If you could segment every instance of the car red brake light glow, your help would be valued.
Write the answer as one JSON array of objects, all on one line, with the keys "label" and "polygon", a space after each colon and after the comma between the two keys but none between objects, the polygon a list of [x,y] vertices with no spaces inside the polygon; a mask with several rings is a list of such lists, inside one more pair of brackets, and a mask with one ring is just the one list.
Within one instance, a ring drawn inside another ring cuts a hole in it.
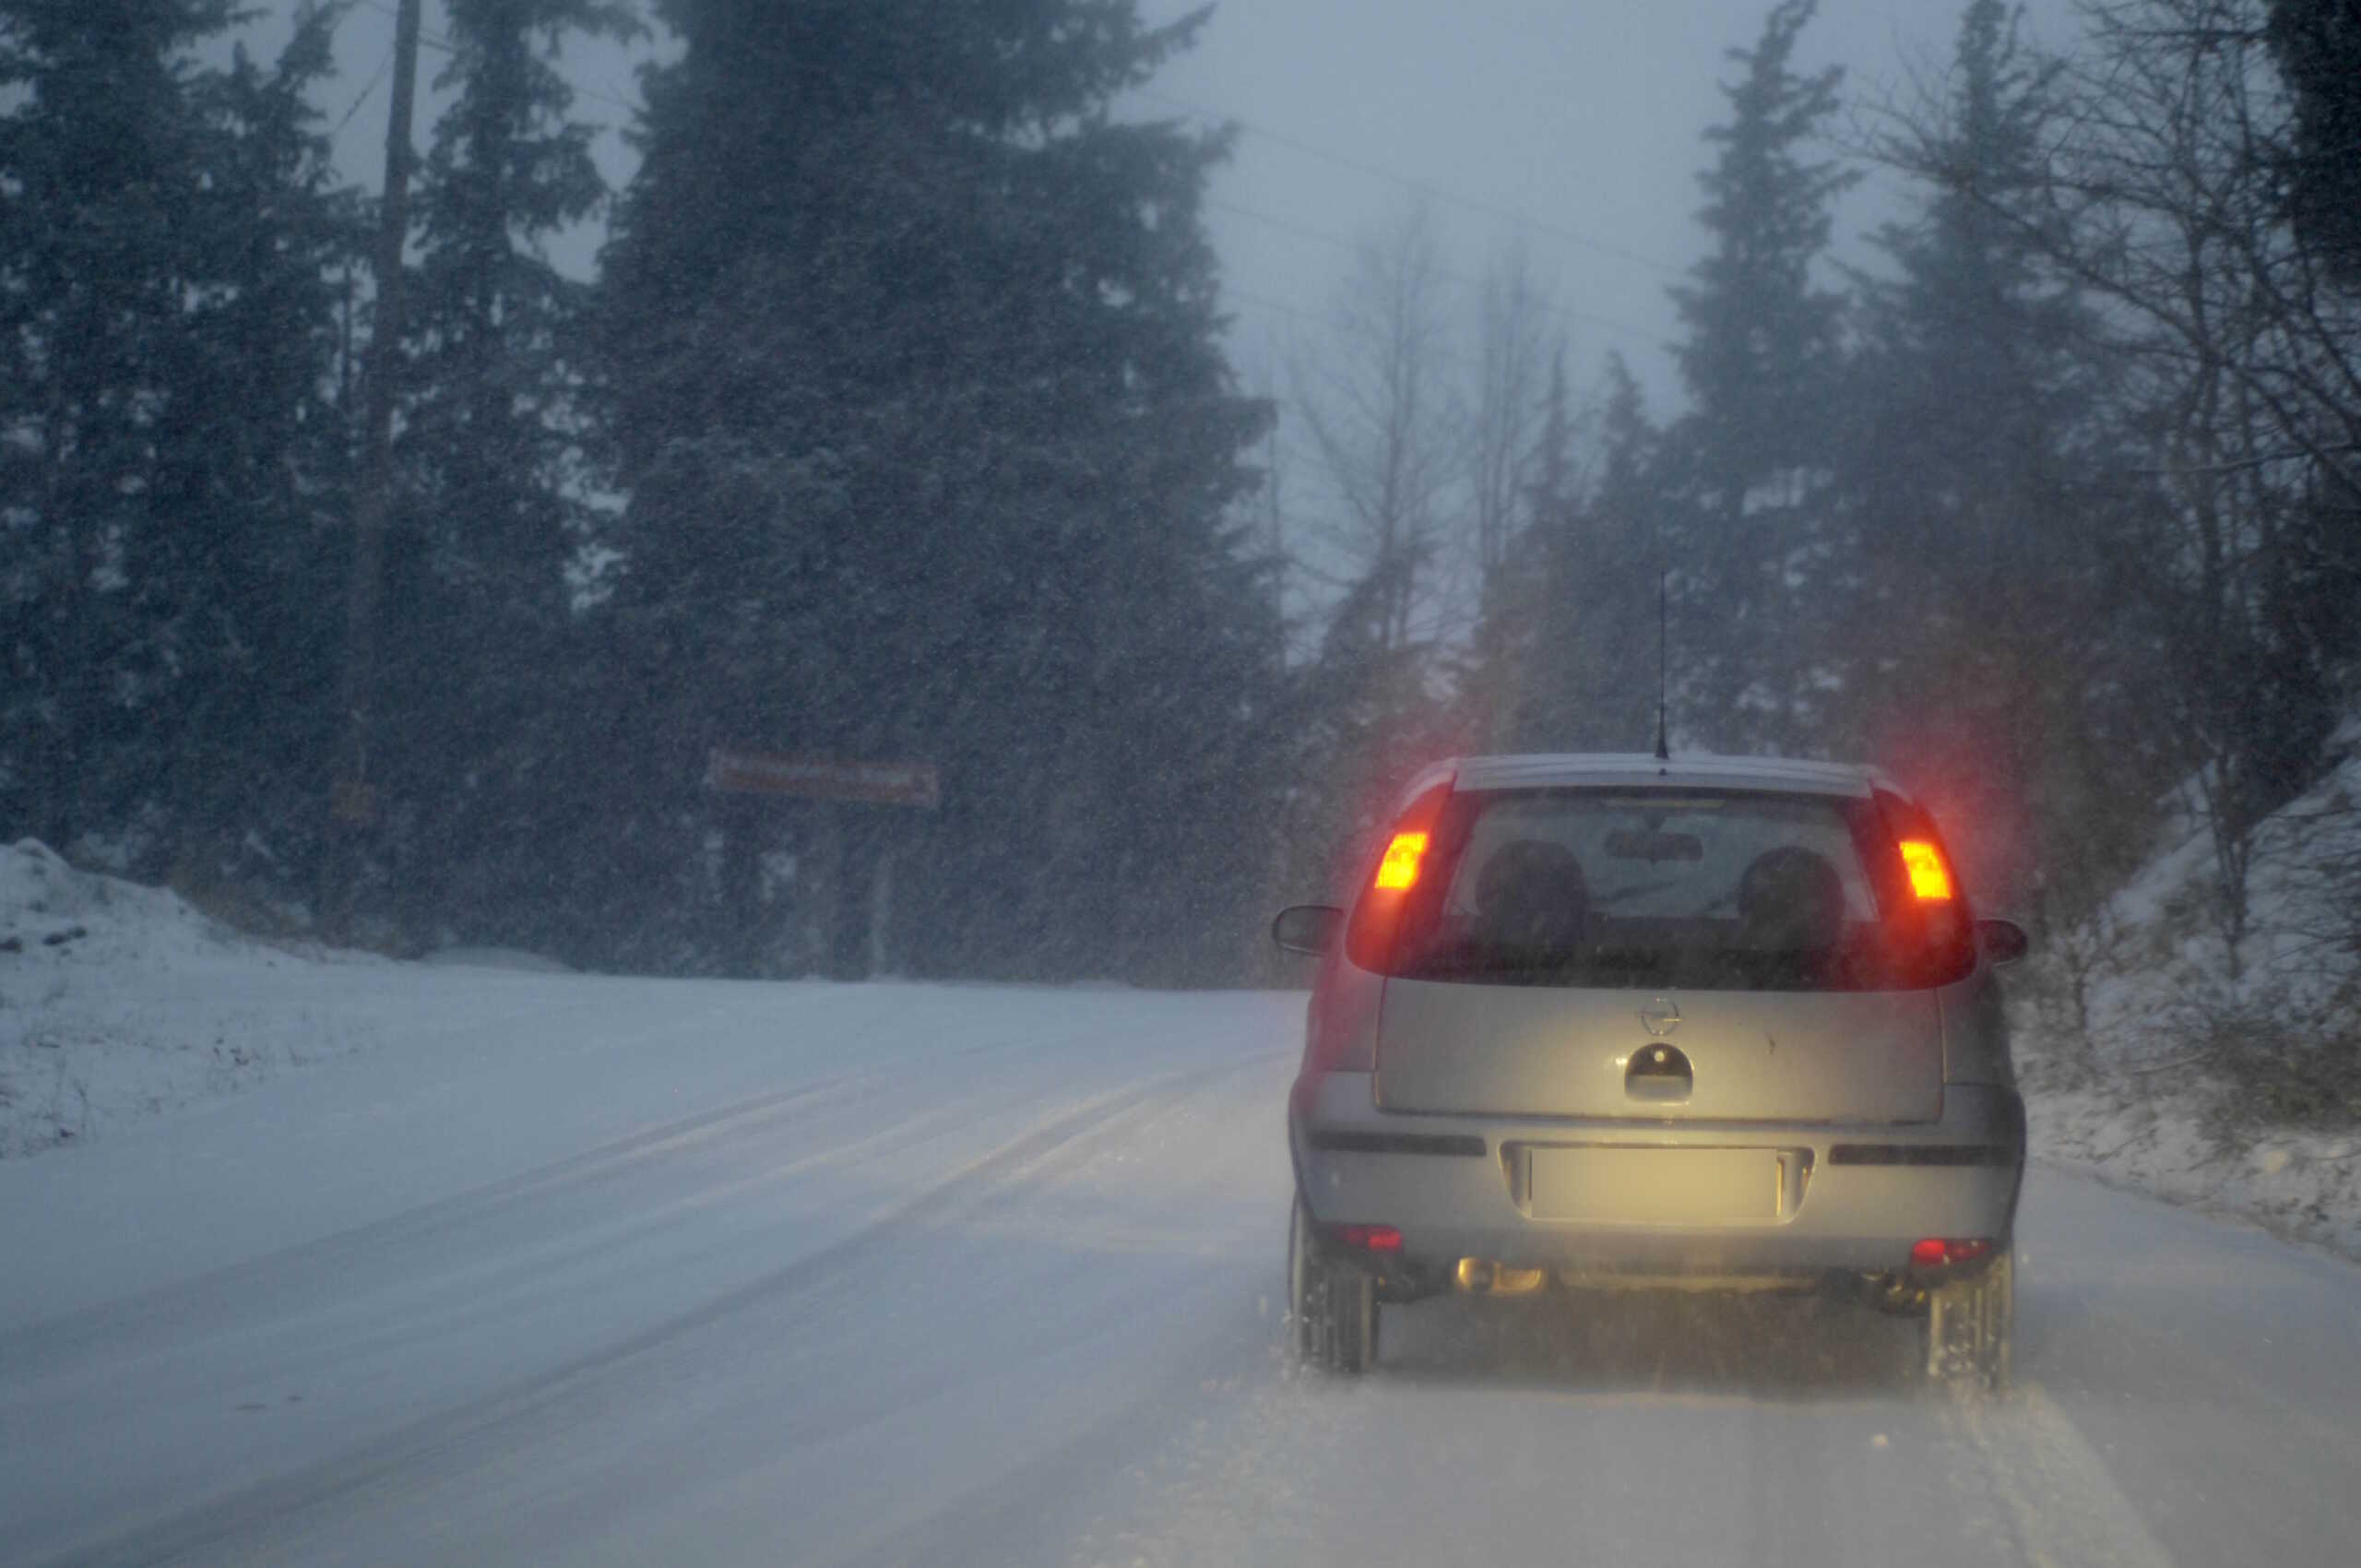
[{"label": "car red brake light glow", "polygon": [[1347,1224],[1335,1227],[1335,1241],[1347,1247],[1379,1253],[1400,1253],[1403,1249],[1403,1237],[1398,1229],[1391,1226]]},{"label": "car red brake light glow", "polygon": [[1923,1268],[1936,1268],[1976,1261],[1991,1252],[1992,1242],[1987,1238],[1951,1240],[1928,1238],[1916,1242],[1911,1249],[1910,1259],[1914,1265]]},{"label": "car red brake light glow", "polygon": [[[1448,835],[1441,831],[1441,822],[1453,792],[1452,778],[1444,776],[1422,790],[1394,817],[1373,871],[1362,873],[1369,877],[1347,921],[1346,952],[1349,961],[1365,969],[1383,970],[1406,911],[1427,896],[1420,885],[1422,875],[1430,883],[1436,871],[1449,872],[1441,861],[1449,854]],[[1428,865],[1430,853],[1439,858],[1435,866]]]},{"label": "car red brake light glow", "polygon": [[1952,876],[1938,848],[1931,842],[1920,839],[1904,839],[1899,846],[1914,895],[1921,901],[1946,902],[1954,898]]},{"label": "car red brake light glow", "polygon": [[1405,831],[1394,835],[1378,867],[1374,881],[1375,887],[1389,890],[1406,890],[1415,885],[1431,836],[1424,831]]}]

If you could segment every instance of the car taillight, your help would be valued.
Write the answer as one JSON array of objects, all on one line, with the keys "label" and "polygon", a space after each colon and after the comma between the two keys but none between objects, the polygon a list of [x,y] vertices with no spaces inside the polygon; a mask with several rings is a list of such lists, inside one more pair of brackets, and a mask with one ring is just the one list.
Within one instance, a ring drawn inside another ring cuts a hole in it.
[{"label": "car taillight", "polygon": [[1385,972],[1404,912],[1421,891],[1422,876],[1430,870],[1430,851],[1435,848],[1437,828],[1453,793],[1453,778],[1446,777],[1417,795],[1393,824],[1382,852],[1355,904],[1347,931],[1346,956],[1362,969]]},{"label": "car taillight", "polygon": [[1940,849],[1933,842],[1922,839],[1904,839],[1899,847],[1913,893],[1921,902],[1950,902],[1954,897],[1953,879]]},{"label": "car taillight", "polygon": [[1978,961],[1968,897],[1934,823],[1922,809],[1888,790],[1879,790],[1875,797],[1888,838],[1873,861],[1881,915],[1905,964],[1904,974],[1911,985],[1941,985],[1965,977]]},{"label": "car taillight", "polygon": [[1375,888],[1389,891],[1406,891],[1415,885],[1431,835],[1425,831],[1404,831],[1394,834],[1380,862],[1373,883]]},{"label": "car taillight", "polygon": [[1992,1243],[1988,1239],[1967,1239],[1952,1240],[1930,1238],[1918,1241],[1911,1248],[1910,1260],[1914,1266],[1928,1269],[1939,1268],[1980,1260],[1991,1251]]},{"label": "car taillight", "polygon": [[1374,1253],[1400,1253],[1403,1250],[1403,1236],[1396,1227],[1380,1225],[1346,1224],[1334,1227],[1331,1233],[1336,1243],[1348,1248]]}]

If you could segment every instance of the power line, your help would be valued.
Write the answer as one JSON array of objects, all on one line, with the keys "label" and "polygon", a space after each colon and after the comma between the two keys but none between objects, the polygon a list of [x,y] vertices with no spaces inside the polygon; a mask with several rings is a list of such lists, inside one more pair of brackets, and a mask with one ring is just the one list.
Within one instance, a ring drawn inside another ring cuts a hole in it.
[{"label": "power line", "polygon": [[[418,32],[419,39],[426,46],[445,53],[457,53],[457,48],[447,40],[423,29],[421,24]],[[362,0],[369,8],[390,18],[399,19],[396,11],[382,0]]]},{"label": "power line", "polygon": [[[1686,276],[1685,268],[1568,227],[1534,217],[1521,209],[1457,190],[1319,146],[1302,137],[1145,86],[1134,89],[1139,95],[1213,125],[1235,127],[1245,133],[1343,169],[1396,184],[1408,191],[1669,277]],[[576,94],[637,114],[641,108],[617,95],[572,83]],[[422,42],[445,54],[457,53],[455,44],[431,32],[421,33]],[[395,13],[383,0],[362,0],[372,9],[390,18]],[[1618,330],[1637,330],[1594,318],[1594,323]]]},{"label": "power line", "polygon": [[[1210,196],[1204,205],[1287,233],[1350,254],[1358,254],[1361,244],[1338,234]],[[1665,335],[1619,320],[1570,307],[1557,306],[1557,313],[1570,320],[1644,341],[1654,347],[1665,346]],[[1464,288],[1479,288],[1480,280],[1454,269],[1442,268],[1439,274]],[[1259,301],[1269,308],[1282,309],[1273,302]],[[1225,292],[1239,292],[1226,288]]]},{"label": "power line", "polygon": [[574,89],[576,93],[623,110],[629,113],[636,115],[642,112],[643,105],[635,104],[611,91],[602,91],[575,83]]},{"label": "power line", "polygon": [[[566,84],[575,96],[604,102],[633,114],[640,113],[640,107],[616,95],[577,83],[570,82]],[[459,51],[455,43],[432,32],[421,30],[420,37],[423,44],[443,53],[456,55]],[[362,0],[369,8],[389,18],[397,14],[381,0]]]},{"label": "power line", "polygon": [[[1218,116],[1214,111],[1144,88],[1141,94],[1204,119],[1228,125],[1343,167],[1395,183],[1408,189],[1671,275],[1679,275],[1679,268],[1535,219],[1515,209],[1495,205],[1341,155],[1243,120]],[[1360,247],[1351,239],[1221,198],[1207,196],[1205,206],[1351,254]],[[1663,335],[1618,320],[1572,308],[1560,308],[1566,318],[1662,347]],[[1224,295],[1311,324],[1323,324],[1316,314],[1225,285]],[[617,95],[573,82],[575,93],[637,115],[642,108]],[[457,54],[457,45],[421,28],[420,42],[442,53]],[[384,0],[362,0],[370,8],[391,18],[397,14]],[[1477,287],[1476,279],[1447,268],[1444,275],[1464,287]],[[364,91],[364,99],[385,74],[382,62],[377,77]]]},{"label": "power line", "polygon": [[1235,301],[1246,303],[1314,326],[1327,326],[1315,313],[1223,283],[1220,292],[1224,301]]},{"label": "power line", "polygon": [[[1354,254],[1360,248],[1356,243],[1343,236],[1247,207],[1223,198],[1207,196],[1202,205],[1305,239]],[[1454,280],[1465,281],[1456,272],[1447,272]]]},{"label": "power line", "polygon": [[[1669,277],[1685,277],[1686,269],[1609,241],[1532,216],[1521,209],[1460,191],[1319,146],[1302,137],[1145,86],[1134,89],[1139,95],[1216,125],[1233,126],[1245,133],[1333,165],[1397,185],[1408,191]],[[642,109],[618,95],[577,84],[569,84],[576,94],[635,114]],[[421,32],[425,45],[445,53],[457,53],[456,45],[431,31]],[[1591,324],[1619,331],[1639,332],[1624,324],[1589,316]],[[371,9],[389,18],[396,14],[383,0],[362,0]]]},{"label": "power line", "polygon": [[393,55],[390,52],[380,63],[378,67],[348,110],[338,122],[329,139],[341,136],[383,81],[393,63]]},{"label": "power line", "polygon": [[1140,96],[1166,105],[1212,125],[1228,126],[1337,167],[1395,184],[1422,196],[1475,212],[1671,277],[1685,276],[1685,269],[1608,241],[1533,217],[1520,209],[1456,190],[1311,143],[1300,137],[1152,89],[1134,89]]}]

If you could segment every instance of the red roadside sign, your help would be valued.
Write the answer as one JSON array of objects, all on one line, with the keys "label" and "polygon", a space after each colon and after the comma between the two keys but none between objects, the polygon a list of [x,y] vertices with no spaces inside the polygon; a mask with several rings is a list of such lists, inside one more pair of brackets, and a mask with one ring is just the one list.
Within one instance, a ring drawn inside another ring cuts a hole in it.
[{"label": "red roadside sign", "polygon": [[709,755],[705,787],[719,792],[763,794],[935,809],[941,804],[940,775],[934,764],[912,762],[844,762],[828,759],[760,754],[716,749]]}]

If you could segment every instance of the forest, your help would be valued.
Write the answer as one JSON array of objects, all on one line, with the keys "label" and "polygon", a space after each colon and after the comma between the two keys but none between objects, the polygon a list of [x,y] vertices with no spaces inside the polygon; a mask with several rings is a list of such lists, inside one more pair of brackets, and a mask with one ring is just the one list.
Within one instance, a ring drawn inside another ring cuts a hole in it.
[{"label": "forest", "polygon": [[[2066,946],[2179,821],[2203,831],[2209,922],[2236,977],[2259,828],[2335,766],[2361,648],[2361,10],[2346,0],[2094,0],[2071,40],[2036,49],[2001,0],[1961,6],[1950,56],[1859,113],[1839,70],[1797,65],[1813,0],[1782,0],[1750,36],[1700,46],[1726,112],[1700,140],[1696,199],[1706,246],[1677,288],[1679,401],[1652,408],[1628,367],[1569,334],[1567,298],[1510,248],[1465,288],[1425,206],[1367,234],[1288,386],[1251,394],[1227,354],[1223,280],[1203,206],[1232,138],[1138,97],[1207,19],[1152,24],[1123,0],[446,0],[427,67],[450,107],[422,129],[400,209],[338,174],[322,92],[344,6],[307,4],[283,53],[213,63],[236,0],[0,0],[0,833],[153,882],[247,928],[413,953],[469,942],[625,972],[1232,984],[1281,978],[1262,934],[1271,910],[1333,886],[1400,778],[1453,751],[1647,749],[1663,696],[1673,748],[1877,761],[1931,802],[1981,901]],[[934,764],[939,808],[854,807],[708,789],[713,751]],[[568,40],[659,30],[674,44],[644,76],[635,174],[608,189],[560,55]],[[1862,267],[1832,257],[1840,199],[1870,169],[1910,193]],[[2361,865],[2321,852],[2344,921],[2324,948],[2361,952]],[[550,237],[595,217],[608,225],[594,279],[551,262]],[[356,566],[356,527],[376,497],[375,558]],[[390,232],[401,307],[383,309]]]}]

